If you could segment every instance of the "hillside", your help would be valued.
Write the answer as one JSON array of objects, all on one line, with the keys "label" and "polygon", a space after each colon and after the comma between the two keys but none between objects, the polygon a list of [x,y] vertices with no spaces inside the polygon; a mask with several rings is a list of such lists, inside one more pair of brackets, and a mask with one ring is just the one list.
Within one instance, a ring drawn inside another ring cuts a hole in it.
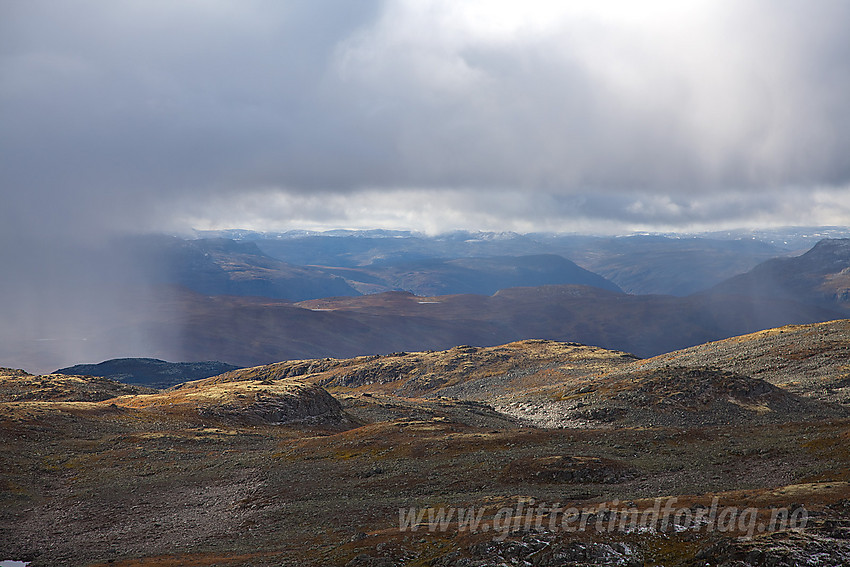
[{"label": "hillside", "polygon": [[804,254],[795,257],[773,259],[761,264],[749,272],[735,277],[714,287],[706,293],[766,298],[791,299],[844,313],[850,313],[850,239],[827,239],[819,242]]},{"label": "hillside", "polygon": [[320,387],[292,379],[273,381],[247,381],[224,383],[212,383],[200,381],[188,382],[166,391],[150,394],[117,397],[113,402],[119,407],[152,411],[173,416],[187,415],[204,419],[213,419],[219,422],[251,425],[304,423],[321,424],[325,426],[337,426],[349,423],[339,402]]},{"label": "hillside", "polygon": [[[0,381],[0,547],[8,558],[30,561],[33,567],[63,564],[124,567],[213,566],[463,567],[493,565],[734,565],[738,567],[844,565],[850,562],[848,407],[819,400],[815,390],[791,392],[775,385],[768,366],[778,360],[824,362],[826,376],[842,365],[850,321],[838,321],[823,325],[777,329],[651,359],[574,343],[528,340],[487,348],[461,346],[439,351],[283,362],[233,371],[155,392],[101,378],[59,375],[34,377],[22,370],[4,369]],[[628,528],[632,510],[649,511],[655,506],[671,506],[673,523],[653,524],[653,530]],[[760,377],[719,369],[728,360],[751,360]],[[770,526],[770,517],[780,510],[806,520],[803,531],[788,523]],[[581,529],[558,506],[589,515]],[[713,508],[726,524],[693,522],[694,517],[713,518]],[[475,524],[457,517],[474,509]]]},{"label": "hillside", "polygon": [[[740,427],[746,424],[801,422],[806,420],[850,417],[850,408],[826,403],[789,392],[760,379],[707,367],[697,368],[667,366],[657,369],[643,371],[625,366],[607,375],[589,376],[584,382],[559,385],[546,392],[548,396],[538,395],[496,403],[495,407],[500,411],[542,427],[685,427],[692,428],[710,426]],[[551,400],[556,391],[557,400]]]},{"label": "hillside", "polygon": [[612,370],[635,359],[634,355],[573,343],[562,343],[539,340],[526,340],[494,347],[459,346],[448,350],[380,355],[341,360],[327,359],[285,362],[229,372],[208,381],[273,380],[296,377],[318,384],[334,393],[354,394],[367,392],[419,398],[449,397],[470,400],[490,401],[505,396],[510,396]]},{"label": "hillside", "polygon": [[[681,364],[675,353],[644,361],[627,353],[572,343],[529,340],[485,348],[462,346],[443,351],[403,353],[340,360],[328,359],[293,361],[237,370],[201,381],[206,384],[261,380],[299,379],[322,386],[335,395],[360,395],[414,398],[448,398],[486,402],[506,415],[544,427],[676,426],[687,427],[772,422],[801,421],[808,419],[850,417],[850,407],[831,404],[819,392],[798,388],[798,393],[775,386],[761,378],[716,368],[709,364],[729,360],[715,356],[701,356],[702,366]],[[835,339],[812,334],[805,346],[808,352],[827,351],[836,344]],[[746,357],[754,351],[770,354],[761,344],[740,353]],[[846,351],[850,346],[845,334],[840,350]],[[843,327],[845,331],[849,321],[829,323]],[[833,369],[825,368],[823,374],[832,375]],[[746,342],[746,338],[730,339]],[[699,350],[712,349],[704,345]]]},{"label": "hillside", "polygon": [[51,402],[92,402],[101,401],[124,395],[147,394],[154,392],[152,389],[129,385],[105,378],[56,374],[34,376],[20,369],[0,368],[0,402],[46,401]]},{"label": "hillside", "polygon": [[759,378],[792,392],[820,400],[850,404],[850,320],[838,320],[817,324],[786,326],[701,345],[641,361],[636,366],[646,369],[656,369],[671,365],[686,367],[698,367],[708,364],[720,369]]}]

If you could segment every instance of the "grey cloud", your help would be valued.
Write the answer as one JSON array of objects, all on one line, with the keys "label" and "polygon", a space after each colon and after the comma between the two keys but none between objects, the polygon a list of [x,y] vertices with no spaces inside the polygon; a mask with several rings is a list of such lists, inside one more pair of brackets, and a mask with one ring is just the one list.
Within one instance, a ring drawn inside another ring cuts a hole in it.
[{"label": "grey cloud", "polygon": [[525,232],[582,232],[594,234],[621,234],[633,231],[706,231],[747,227],[786,226],[789,218],[803,226],[845,224],[850,215],[850,187],[837,188],[821,187],[802,190],[793,187],[764,191],[714,191],[701,194],[672,195],[648,191],[604,191],[575,194],[533,191],[462,189],[429,189],[365,190],[343,193],[256,193],[209,202],[192,216],[179,219],[177,226],[194,226],[204,229],[217,229],[237,226],[259,230],[305,229],[322,230],[331,227],[359,229],[407,227],[433,234],[471,226],[483,230]]},{"label": "grey cloud", "polygon": [[336,40],[369,19],[375,7],[368,3],[268,3],[79,2],[74,4],[33,2],[10,5],[0,35],[4,36],[0,72],[3,76],[0,152],[7,157],[3,174],[6,200],[28,218],[51,212],[42,200],[49,195],[62,210],[52,220],[60,223],[69,213],[98,224],[99,216],[117,215],[130,223],[156,201],[177,194],[203,196],[272,182],[300,185],[316,184],[303,172],[318,170],[318,180],[335,175],[326,155],[337,137],[331,114],[319,91]]},{"label": "grey cloud", "polygon": [[118,2],[36,3],[5,4],[2,31],[2,141],[4,198],[19,218],[43,218],[58,226],[73,218],[95,226],[155,226],[173,202],[187,203],[267,188],[292,194],[414,187],[516,191],[537,195],[626,194],[630,191],[670,196],[672,201],[723,191],[772,192],[777,187],[846,184],[850,178],[847,101],[850,94],[848,4],[836,0],[810,5],[754,1],[724,4],[687,28],[659,36],[582,20],[565,20],[541,31],[516,33],[507,40],[476,36],[453,18],[450,2],[415,11],[416,3],[286,2]]},{"label": "grey cloud", "polygon": [[[383,119],[400,121],[396,134],[407,176],[437,184],[558,188],[562,192],[579,192],[587,187],[682,192],[742,186],[762,189],[784,184],[841,183],[847,180],[845,112],[848,89],[846,56],[850,43],[837,21],[846,23],[847,7],[836,2],[812,12],[798,4],[770,5],[744,2],[700,28],[684,30],[681,44],[598,29],[590,41],[580,22],[567,22],[548,37],[523,37],[511,42],[464,44],[442,53],[437,62],[423,43],[405,49],[406,41],[380,29],[354,46],[353,65],[373,66],[361,87],[369,99],[385,96],[392,102],[382,106]],[[605,69],[612,55],[622,57],[624,80]],[[431,75],[423,76],[420,66],[430,64]]]}]

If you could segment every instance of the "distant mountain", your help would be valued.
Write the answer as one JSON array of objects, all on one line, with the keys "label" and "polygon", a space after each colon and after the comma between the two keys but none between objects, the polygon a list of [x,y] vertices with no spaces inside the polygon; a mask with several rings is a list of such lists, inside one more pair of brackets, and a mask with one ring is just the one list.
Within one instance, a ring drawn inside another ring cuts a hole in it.
[{"label": "distant mountain", "polygon": [[289,233],[265,236],[253,240],[264,253],[286,262],[304,265],[319,265],[349,267],[362,267],[377,263],[399,263],[438,258],[448,258],[529,255],[554,252],[531,236],[512,233],[489,233],[460,231],[434,236],[403,232],[375,231],[332,231],[321,233]]},{"label": "distant mountain", "polygon": [[[467,337],[461,343],[484,346],[528,338],[573,341],[649,356],[708,341],[789,323],[806,323],[840,318],[838,312],[790,300],[731,296],[698,295],[681,298],[669,296],[632,296],[589,287],[564,285],[504,289],[491,296],[455,295],[426,298],[392,294],[306,301],[296,304],[303,307],[325,309],[348,317],[369,315],[381,318],[391,327],[396,316],[408,321],[455,322],[453,337]],[[446,348],[434,343],[397,349]],[[391,352],[387,349],[377,351],[371,349],[362,352]]]},{"label": "distant mountain", "polygon": [[174,237],[147,236],[126,239],[123,244],[125,252],[130,255],[161,283],[181,285],[203,294],[220,295],[260,296],[295,301],[328,296],[357,295],[357,291],[350,287],[342,278],[315,267],[291,265],[266,255],[252,242],[240,242],[224,239],[185,240]]},{"label": "distant mountain", "polygon": [[683,296],[707,289],[733,276],[744,273],[768,259],[801,253],[823,238],[850,237],[850,229],[843,227],[787,227],[768,230],[734,230],[691,235],[671,234],[647,234],[613,237],[540,233],[527,234],[459,231],[433,236],[405,231],[350,231],[263,233],[244,231],[210,231],[198,233],[205,238],[223,237],[252,242],[264,253],[285,262],[298,265],[315,265],[360,268],[376,264],[401,264],[433,259],[556,254],[608,279],[628,293],[641,294],[665,294]]},{"label": "distant mountain", "polygon": [[636,236],[596,239],[577,244],[565,239],[552,238],[552,245],[563,247],[561,253],[582,266],[611,280],[626,292],[636,294],[662,294],[684,296],[706,289],[728,278],[747,271],[761,262],[787,253],[776,246],[752,239],[726,240],[702,238],[676,238],[644,235]]},{"label": "distant mountain", "polygon": [[[235,241],[223,238],[189,240],[167,237],[144,237],[128,240],[127,251],[140,263],[149,267],[162,283],[181,285],[203,294],[218,295],[256,296],[295,301],[335,296],[347,296],[396,290],[403,290],[422,295],[466,293],[491,294],[506,287],[554,284],[580,284],[620,291],[615,284],[556,255],[462,257],[458,258],[433,258],[424,249],[419,259],[383,259],[367,266],[349,267],[339,264],[320,266],[315,260],[309,265],[300,266],[269,257],[258,246],[262,241],[254,240]],[[399,239],[369,235],[361,238],[368,240],[395,241]]]},{"label": "distant mountain", "polygon": [[92,376],[103,377],[127,384],[142,385],[157,388],[166,388],[184,382],[201,379],[238,369],[238,366],[216,361],[194,362],[182,362],[174,363],[152,358],[122,358],[105,361],[97,364],[81,364],[57,370],[52,374]]},{"label": "distant mountain", "polygon": [[524,286],[529,287],[544,285],[568,284],[585,285],[618,292],[622,291],[615,284],[596,274],[582,268],[560,256],[548,254],[528,256],[504,256],[444,259],[430,259],[395,263],[383,262],[357,269],[329,269],[330,272],[344,277],[349,285],[366,293],[395,290],[401,290],[424,296],[459,294],[469,293],[490,295],[501,289]]},{"label": "distant mountain", "polygon": [[[81,329],[77,342],[33,340],[3,342],[0,357],[8,365],[39,367],[58,348],[95,361],[133,353],[165,360],[221,360],[244,367],[292,359],[353,356],[415,350],[446,349],[458,344],[489,346],[532,338],[578,342],[650,356],[724,338],[788,324],[803,324],[847,318],[848,241],[828,239],[798,258],[772,260],[709,291],[682,297],[663,295],[629,295],[597,287],[577,285],[549,285],[506,288],[492,294],[445,294],[422,296],[400,291],[305,300],[297,303],[281,299],[200,293],[172,285],[139,296],[139,301],[112,315],[111,324]],[[572,265],[552,257],[438,261],[415,284],[436,286],[432,273],[447,275],[472,272],[480,285],[486,285],[491,278],[496,286],[518,274],[536,277],[533,267],[541,267],[540,275],[547,278]],[[224,242],[225,249],[251,244]],[[49,366],[61,366],[67,358]],[[361,278],[367,272],[355,269]]]},{"label": "distant mountain", "polygon": [[700,237],[724,240],[745,240],[754,239],[772,245],[790,252],[807,250],[821,240],[828,239],[850,238],[850,226],[791,226],[760,229],[738,229],[710,232],[693,235]]},{"label": "distant mountain", "polygon": [[[214,231],[197,240],[185,240],[174,237],[154,236],[129,239],[128,251],[140,264],[149,266],[163,283],[179,284],[204,294],[255,295],[296,301],[333,296],[346,296],[402,289],[421,295],[464,293],[490,293],[506,287],[574,283],[641,294],[665,294],[683,296],[707,289],[766,260],[790,253],[787,248],[748,237],[733,239],[640,235],[625,237],[600,237],[572,235],[458,232],[435,236],[389,231],[334,231],[326,233],[295,232],[282,235],[265,235],[243,231]],[[544,268],[528,264],[542,261],[541,256],[562,256]],[[594,275],[578,274],[573,266],[568,274],[564,262],[572,262]],[[512,267],[510,258],[527,257]]]},{"label": "distant mountain", "polygon": [[[762,261],[789,253],[787,246],[768,243],[744,234],[731,238],[685,237],[642,235],[623,237],[604,237],[577,235],[456,232],[432,237],[418,234],[398,233],[387,234],[371,232],[317,233],[287,233],[283,235],[252,235],[251,240],[263,252],[285,262],[373,270],[392,265],[399,267],[436,259],[473,258],[551,254],[559,255],[609,280],[627,293],[686,295],[708,288],[730,277],[747,271]],[[454,293],[447,289],[441,293]]]},{"label": "distant mountain", "polygon": [[[406,292],[389,292],[370,295],[312,300],[295,304],[266,298],[210,296],[177,289],[164,305],[153,305],[117,326],[88,336],[87,348],[99,347],[99,352],[121,352],[143,332],[148,338],[147,350],[166,360],[220,359],[243,367],[302,358],[345,357],[416,350],[442,350],[458,344],[489,346],[530,338],[579,342],[649,356],[783,324],[831,320],[841,317],[833,311],[784,299],[707,295],[680,298],[669,296],[633,296],[586,286],[557,285],[506,289],[489,296],[469,294],[422,297]],[[14,364],[24,366],[26,361],[15,359]]]},{"label": "distant mountain", "polygon": [[779,258],[767,261],[759,265],[752,270],[715,286],[707,293],[715,295],[735,295],[751,297],[778,299],[788,299],[850,314],[850,239],[827,239],[819,242],[811,250],[800,256],[789,258]]}]

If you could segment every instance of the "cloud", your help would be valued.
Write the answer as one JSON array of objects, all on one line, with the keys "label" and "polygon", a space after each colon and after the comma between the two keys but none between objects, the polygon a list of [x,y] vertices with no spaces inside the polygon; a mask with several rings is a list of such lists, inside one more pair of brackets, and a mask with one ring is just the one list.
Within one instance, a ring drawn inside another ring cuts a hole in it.
[{"label": "cloud", "polygon": [[355,229],[385,228],[389,229],[408,228],[435,235],[470,226],[487,231],[542,232],[575,232],[591,234],[618,234],[649,231],[676,232],[699,232],[747,227],[767,227],[786,226],[792,217],[800,226],[844,225],[850,217],[850,186],[834,187],[821,186],[803,189],[795,187],[751,192],[718,191],[682,196],[640,191],[610,191],[593,194],[563,194],[501,190],[408,188],[395,190],[371,189],[342,193],[247,192],[235,197],[228,196],[206,201],[203,206],[178,207],[193,213],[173,218],[163,229],[176,231],[187,225],[204,231],[237,227],[257,230],[324,230],[329,227]]},{"label": "cloud", "polygon": [[[4,43],[0,63],[3,136],[0,149],[7,158],[3,174],[6,197],[27,218],[49,214],[53,223],[64,224],[69,215],[98,225],[146,223],[168,197],[194,195],[201,199],[222,192],[236,192],[266,181],[268,177],[306,186],[323,180],[307,178],[311,159],[320,166],[327,157],[334,135],[320,90],[336,38],[369,16],[369,3],[359,3],[355,11],[346,3],[193,2],[85,2],[58,6],[38,2],[8,5],[3,27]],[[59,200],[61,212],[52,215],[43,197]],[[298,170],[282,178],[288,164],[298,164]],[[328,180],[341,175],[328,169]]]},{"label": "cloud", "polygon": [[[846,66],[840,62],[850,44],[838,24],[848,9],[834,2],[831,10],[808,12],[786,3],[775,9],[755,3],[693,3],[691,11],[681,11],[658,21],[617,17],[617,11],[553,12],[545,25],[524,27],[521,17],[515,27],[496,31],[478,21],[488,13],[488,4],[471,3],[476,9],[453,10],[457,3],[438,3],[431,16],[417,4],[399,3],[378,24],[346,43],[340,65],[364,100],[381,119],[400,123],[395,133],[406,182],[544,189],[567,193],[604,189],[686,193],[719,188],[763,188],[781,185],[847,181],[847,164],[836,138],[844,138],[845,103],[837,93],[848,93]],[[649,2],[649,6],[673,6],[669,3]]]},{"label": "cloud", "polygon": [[[696,209],[713,194],[748,204],[753,219],[770,210],[768,196],[846,185],[850,179],[846,149],[850,137],[849,5],[836,0],[805,6],[795,2],[543,2],[423,1],[367,2],[79,2],[59,5],[36,2],[5,4],[0,33],[0,124],[5,220],[22,226],[40,218],[45,226],[79,231],[174,226],[182,218],[212,223],[198,214],[220,202],[243,203],[265,193],[278,200],[336,199],[351,211],[364,190],[395,196],[404,191],[458,192],[456,218],[485,221],[474,212],[490,198],[567,202],[609,195],[586,219],[629,223],[639,216],[689,224]],[[534,206],[500,211],[505,224],[532,223]],[[399,200],[398,222],[413,212],[403,209],[419,192]],[[313,219],[318,225],[329,216],[316,207]],[[568,225],[574,208],[565,207],[562,222]],[[440,218],[418,222],[438,226]]]}]

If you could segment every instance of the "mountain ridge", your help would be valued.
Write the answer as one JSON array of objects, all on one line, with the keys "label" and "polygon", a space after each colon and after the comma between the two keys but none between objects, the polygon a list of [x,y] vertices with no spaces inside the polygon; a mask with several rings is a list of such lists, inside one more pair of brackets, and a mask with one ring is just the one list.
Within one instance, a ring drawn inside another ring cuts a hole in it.
[{"label": "mountain ridge", "polygon": [[753,295],[781,298],[792,298],[798,300],[802,298],[815,305],[843,312],[850,313],[850,239],[823,239],[802,255],[794,257],[773,259],[761,264],[749,272],[732,278],[703,293]]}]

